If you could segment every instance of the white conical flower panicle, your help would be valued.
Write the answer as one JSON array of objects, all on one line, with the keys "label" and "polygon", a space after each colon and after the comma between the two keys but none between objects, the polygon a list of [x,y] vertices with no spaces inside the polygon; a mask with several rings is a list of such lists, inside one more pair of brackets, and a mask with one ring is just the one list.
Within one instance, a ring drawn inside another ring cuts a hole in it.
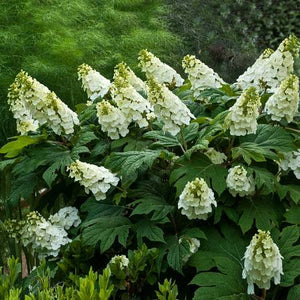
[{"label": "white conical flower panicle", "polygon": [[81,185],[85,187],[85,192],[87,193],[92,192],[96,200],[104,200],[106,197],[106,193],[110,188],[111,186],[115,186],[119,183],[119,178],[117,177],[107,169],[101,166],[100,167],[95,165],[83,162],[77,160],[71,164],[68,169],[70,177],[79,182]]},{"label": "white conical flower panicle", "polygon": [[224,163],[227,159],[227,156],[225,154],[218,151],[213,148],[208,148],[204,154],[210,159],[213,164],[220,164]]},{"label": "white conical flower panicle", "polygon": [[19,132],[23,134],[29,131],[34,131],[41,125],[46,124],[57,134],[70,134],[74,132],[74,126],[79,124],[77,114],[70,109],[57,97],[55,93],[50,91],[47,87],[40,83],[22,70],[16,77],[14,82],[9,89],[8,102],[15,118],[17,121],[17,128]]},{"label": "white conical flower panicle", "polygon": [[56,213],[55,214],[50,216],[48,220],[54,225],[60,226],[66,230],[68,230],[72,227],[78,227],[81,222],[81,220],[78,214],[78,209],[74,207],[65,207],[61,209]]},{"label": "white conical flower panicle", "polygon": [[276,121],[280,121],[285,118],[288,122],[292,121],[298,110],[299,98],[299,78],[295,75],[291,75],[283,80],[280,85],[275,91],[273,95],[269,98],[265,106],[264,110],[267,114],[271,115],[271,119]]},{"label": "white conical flower panicle", "polygon": [[125,64],[119,64],[115,70],[114,77],[114,81],[112,87],[112,95],[113,99],[117,105],[124,115],[128,123],[134,122],[137,123],[140,128],[148,126],[147,114],[152,110],[150,102],[141,95],[137,91],[130,83],[130,72],[126,68]]},{"label": "white conical flower panicle", "polygon": [[253,194],[255,190],[254,180],[253,180],[252,176],[248,176],[246,169],[243,167],[238,165],[229,169],[228,175],[226,179],[226,183],[230,193],[234,196],[239,195],[242,197],[244,196]]},{"label": "white conical flower panicle", "polygon": [[149,90],[148,93],[148,97],[150,102],[153,106],[155,115],[156,115],[158,120],[164,124],[162,130],[168,132],[174,136],[180,131],[181,126],[185,125],[189,125],[191,119],[195,118],[193,115],[183,102],[163,84],[159,84],[154,78],[149,78],[148,83]]},{"label": "white conical flower panicle", "polygon": [[187,262],[190,257],[195,253],[197,252],[200,246],[200,242],[197,238],[193,238],[185,236],[179,239],[179,244],[180,244],[184,241],[186,241],[188,243],[189,249],[189,253],[182,258],[183,262]]},{"label": "white conical flower panicle", "polygon": [[276,285],[280,283],[281,275],[283,274],[282,263],[282,259],[283,259],[277,246],[273,241],[271,237],[269,232],[258,230],[258,233],[254,235],[249,245],[246,250],[244,257],[244,266],[242,276],[245,279],[247,279],[248,287],[248,294],[254,294],[254,283],[261,289],[269,289],[271,280],[273,279]]},{"label": "white conical flower panicle", "polygon": [[104,99],[103,101],[99,102],[96,107],[97,109],[97,113],[98,121],[100,125],[103,132],[107,133],[108,136],[112,139],[118,139],[121,137],[119,136],[125,137],[128,133],[129,132],[128,127],[130,123],[126,118],[124,114],[119,108],[114,106]]},{"label": "white conical flower panicle", "polygon": [[226,126],[230,128],[230,134],[234,136],[242,136],[248,134],[252,134],[256,133],[257,127],[257,118],[259,115],[259,109],[261,104],[259,95],[254,87],[250,87],[244,91],[236,101],[234,105],[229,109],[229,113],[226,118],[225,121]]},{"label": "white conical flower panicle", "polygon": [[205,220],[208,218],[208,214],[212,211],[212,205],[217,206],[217,202],[215,201],[214,192],[209,188],[204,179],[200,178],[201,179],[197,178],[192,181],[187,183],[179,198],[178,207],[183,215],[186,215],[188,219],[200,219]]},{"label": "white conical flower panicle", "polygon": [[273,93],[279,86],[281,81],[290,75],[293,71],[294,61],[294,57],[298,57],[299,53],[300,44],[298,40],[295,36],[291,35],[291,36],[285,39],[279,46],[275,52],[269,49],[265,50],[255,63],[255,64],[247,69],[245,73],[240,76],[237,80],[237,86],[243,89],[253,86],[257,87],[261,91],[265,90],[269,93]]},{"label": "white conical flower panicle", "polygon": [[284,158],[280,161],[280,168],[285,171],[287,171],[292,170],[297,179],[300,179],[300,150],[295,151],[286,153],[283,154]]},{"label": "white conical flower panicle", "polygon": [[141,50],[143,51],[140,51],[138,59],[139,59],[139,65],[141,68],[143,72],[145,72],[147,77],[154,77],[160,84],[164,83],[177,86],[177,87],[182,85],[184,81],[178,73],[172,68],[166,64],[160,61],[160,59],[155,56],[150,52],[146,50]]},{"label": "white conical flower panicle", "polygon": [[205,64],[198,59],[192,55],[188,55],[183,58],[182,65],[185,71],[188,75],[188,78],[191,84],[191,87],[194,92],[194,97],[198,97],[201,91],[207,87],[215,88],[219,88],[225,83],[221,77]]},{"label": "white conical flower panicle", "polygon": [[88,65],[87,64],[83,64],[78,67],[78,79],[82,81],[82,86],[83,88],[86,92],[89,98],[93,101],[98,97],[102,97],[108,93],[111,84],[109,80],[103,76],[98,72]]},{"label": "white conical flower panicle", "polygon": [[130,68],[126,63],[123,62],[116,65],[114,75],[114,81],[116,77],[122,78],[137,90],[137,91],[142,92],[147,92],[146,85],[146,83],[138,77],[136,75]]}]

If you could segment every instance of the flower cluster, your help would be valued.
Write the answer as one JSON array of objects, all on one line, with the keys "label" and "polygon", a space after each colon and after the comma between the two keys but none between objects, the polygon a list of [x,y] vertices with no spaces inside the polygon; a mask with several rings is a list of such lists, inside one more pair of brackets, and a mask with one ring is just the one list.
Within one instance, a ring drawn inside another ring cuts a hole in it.
[{"label": "flower cluster", "polygon": [[281,81],[287,77],[293,72],[294,58],[298,56],[299,52],[300,44],[296,37],[292,35],[284,40],[279,46],[275,52],[270,49],[265,50],[255,63],[244,72],[237,80],[237,86],[242,89],[244,89],[250,86],[255,86],[261,90],[265,90],[270,93],[274,92],[278,87]]},{"label": "flower cluster", "polygon": [[274,93],[268,100],[265,106],[264,112],[271,115],[271,119],[276,121],[280,121],[284,118],[289,122],[291,122],[296,114],[298,110],[299,98],[299,78],[295,75],[290,75],[285,79],[281,82],[280,86],[276,89]]},{"label": "flower cluster", "polygon": [[100,167],[95,165],[83,162],[76,160],[76,162],[73,162],[68,169],[70,171],[69,176],[79,183],[85,187],[85,192],[87,193],[92,192],[96,200],[104,200],[106,197],[106,193],[110,188],[112,186],[116,186],[120,180],[116,176],[107,169],[101,166]]},{"label": "flower cluster", "polygon": [[255,87],[250,87],[244,91],[236,101],[234,105],[229,109],[229,113],[226,118],[225,121],[226,126],[230,128],[230,134],[234,136],[239,136],[256,133],[257,127],[257,118],[259,114],[259,108],[261,104],[260,102],[260,98],[257,92]]},{"label": "flower cluster", "polygon": [[104,100],[98,103],[97,104],[97,113],[98,121],[101,127],[102,131],[107,133],[108,136],[112,139],[118,139],[120,136],[125,137],[128,133],[129,132],[128,127],[130,123],[130,121],[126,120],[126,118],[122,111],[117,107],[114,106],[107,101],[105,100]]},{"label": "flower cluster", "polygon": [[50,216],[48,220],[54,225],[56,225],[65,229],[65,230],[69,230],[72,226],[77,227],[81,222],[81,220],[78,214],[78,209],[74,207],[65,207],[61,209],[58,212],[53,215]]},{"label": "flower cluster", "polygon": [[114,264],[118,265],[121,270],[122,270],[128,267],[129,263],[129,259],[124,255],[114,255],[116,256],[112,257],[109,263],[109,265]]},{"label": "flower cluster", "polygon": [[138,91],[141,92],[146,92],[146,86],[145,82],[138,77],[136,75],[129,67],[126,63],[123,62],[116,65],[114,73],[114,81],[116,77],[121,78],[122,78],[132,86]]},{"label": "flower cluster", "polygon": [[57,212],[55,215],[50,215],[49,219],[47,220],[35,211],[29,213],[24,220],[19,221],[15,220],[11,220],[5,224],[7,230],[11,237],[17,238],[25,247],[30,245],[34,251],[41,257],[52,256],[56,257],[58,254],[62,246],[67,244],[71,241],[68,237],[68,234],[66,230],[70,229],[72,226],[77,227],[81,222],[81,221],[78,215],[78,210],[73,207],[66,207]]},{"label": "flower cluster", "polygon": [[159,83],[164,83],[177,86],[177,87],[182,85],[184,81],[178,73],[172,68],[166,64],[160,61],[160,59],[155,56],[150,52],[146,50],[141,50],[143,51],[140,51],[138,59],[139,59],[139,65],[142,69],[143,72],[145,72],[147,77],[154,77],[157,81]]},{"label": "flower cluster", "polygon": [[227,159],[227,156],[225,154],[218,151],[213,148],[208,148],[204,154],[210,159],[213,164],[220,164],[224,163]]},{"label": "flower cluster", "polygon": [[274,282],[276,285],[280,283],[280,278],[283,273],[282,266],[282,259],[283,259],[277,246],[273,241],[271,237],[269,232],[258,230],[258,233],[254,235],[249,245],[246,250],[244,257],[244,266],[242,274],[243,278],[247,279],[248,287],[248,294],[254,294],[254,283],[261,289],[269,289],[271,279],[274,278]]},{"label": "flower cluster", "polygon": [[205,64],[198,59],[192,55],[187,55],[183,58],[182,65],[188,75],[188,78],[191,84],[191,88],[194,92],[194,97],[198,97],[201,91],[206,87],[219,88],[225,83],[221,77]]},{"label": "flower cluster", "polygon": [[124,115],[127,123],[136,122],[140,128],[148,126],[148,123],[146,115],[151,111],[151,107],[150,102],[141,95],[130,83],[134,78],[131,73],[126,67],[127,66],[123,64],[119,64],[115,70],[114,77],[114,81],[112,87],[112,93],[113,99],[116,103],[118,107]]},{"label": "flower cluster", "polygon": [[200,219],[205,220],[208,218],[208,214],[212,211],[212,205],[217,206],[213,192],[202,178],[197,178],[192,181],[187,183],[179,198],[178,207],[179,209],[183,208],[182,209],[181,213],[187,216],[188,219]]},{"label": "flower cluster", "polygon": [[238,165],[229,169],[228,175],[226,179],[226,183],[230,193],[235,197],[238,193],[242,198],[244,196],[253,194],[255,190],[255,187],[252,176],[247,176],[247,172],[244,167]]},{"label": "flower cluster", "polygon": [[184,125],[189,125],[191,119],[195,117],[193,115],[183,102],[163,84],[159,84],[154,78],[149,78],[148,83],[149,90],[148,91],[148,96],[149,100],[153,106],[155,115],[156,115],[158,120],[164,124],[162,130],[166,131],[175,136],[180,130],[180,127]]},{"label": "flower cluster", "polygon": [[284,153],[284,157],[280,162],[280,168],[285,171],[292,170],[297,179],[300,179],[300,150],[296,151],[290,152],[287,153]]},{"label": "flower cluster", "polygon": [[89,98],[93,101],[97,98],[99,97],[103,97],[104,95],[108,93],[111,84],[109,80],[103,76],[98,72],[88,65],[87,64],[83,64],[78,67],[78,79],[82,81],[82,86],[83,88],[86,92]]},{"label": "flower cluster", "polygon": [[67,105],[62,102],[56,95],[55,93],[50,91],[47,87],[40,83],[22,70],[16,77],[14,82],[10,87],[8,97],[8,103],[10,104],[10,108],[13,113],[14,117],[17,121],[17,129],[21,134],[25,134],[30,131],[35,131],[41,125],[46,124],[57,134],[59,135],[63,133],[70,134],[74,132],[74,125],[78,125],[79,121],[76,113],[69,109]]}]

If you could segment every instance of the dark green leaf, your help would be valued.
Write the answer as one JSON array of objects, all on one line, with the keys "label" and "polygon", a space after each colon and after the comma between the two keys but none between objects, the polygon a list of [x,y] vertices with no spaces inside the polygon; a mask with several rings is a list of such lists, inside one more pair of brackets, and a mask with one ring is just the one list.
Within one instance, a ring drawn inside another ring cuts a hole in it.
[{"label": "dark green leaf", "polygon": [[226,180],[227,172],[226,168],[220,165],[213,164],[208,157],[202,154],[196,154],[192,156],[191,160],[186,160],[180,161],[180,167],[172,171],[170,178],[170,183],[175,185],[177,189],[177,195],[180,195],[185,186],[188,182],[193,180],[197,177],[202,178],[220,195],[226,188]]},{"label": "dark green leaf", "polygon": [[83,230],[82,234],[83,242],[87,245],[96,246],[97,243],[100,242],[100,250],[102,253],[109,249],[117,238],[119,243],[126,248],[127,237],[128,239],[129,230],[132,225],[128,218],[120,216],[107,216],[93,219],[83,224]]},{"label": "dark green leaf", "polygon": [[142,219],[135,225],[136,227],[138,245],[141,245],[143,241],[143,238],[147,238],[151,241],[157,242],[161,242],[165,243],[164,236],[164,234],[161,228],[160,228],[151,221],[147,219]]}]

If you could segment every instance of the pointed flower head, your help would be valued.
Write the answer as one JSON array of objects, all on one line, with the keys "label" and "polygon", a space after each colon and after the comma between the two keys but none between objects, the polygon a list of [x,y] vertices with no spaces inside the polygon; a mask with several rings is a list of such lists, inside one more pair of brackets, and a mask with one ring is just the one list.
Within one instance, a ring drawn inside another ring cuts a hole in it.
[{"label": "pointed flower head", "polygon": [[273,93],[279,86],[281,82],[293,72],[294,60],[299,54],[300,44],[298,40],[295,36],[291,35],[291,36],[285,39],[279,46],[275,52],[271,53],[271,51],[265,52],[261,55],[254,65],[248,68],[237,80],[237,84],[242,90],[250,86],[255,86],[261,91],[265,91],[265,90],[269,93]]},{"label": "pointed flower head", "polygon": [[184,81],[178,73],[172,68],[166,64],[160,61],[160,59],[155,56],[150,52],[146,50],[141,50],[143,51],[140,51],[138,59],[139,59],[139,65],[141,68],[143,72],[145,72],[147,77],[154,77],[157,81],[158,83],[175,84],[177,87],[182,85]]},{"label": "pointed flower head", "polygon": [[124,255],[114,255],[116,256],[112,257],[109,263],[109,265],[115,264],[116,265],[122,270],[128,267],[129,263],[129,259]]},{"label": "pointed flower head", "polygon": [[285,79],[281,82],[280,86],[276,89],[274,93],[268,100],[265,106],[264,110],[267,114],[271,115],[271,119],[276,121],[280,121],[285,118],[288,122],[292,121],[298,110],[299,98],[299,78],[295,75],[290,75]]},{"label": "pointed flower head", "polygon": [[255,88],[251,87],[246,89],[236,101],[234,105],[229,109],[229,113],[226,118],[225,121],[226,126],[230,128],[230,134],[236,136],[243,136],[243,135],[256,133],[257,127],[257,118],[259,114],[260,98]]},{"label": "pointed flower head", "polygon": [[103,101],[97,103],[96,109],[97,107],[97,113],[98,121],[101,127],[102,131],[106,133],[112,139],[119,139],[121,135],[123,138],[129,133],[128,127],[130,123],[130,120],[127,120],[123,112],[119,108],[114,106],[104,99]]},{"label": "pointed flower head", "polygon": [[248,285],[248,294],[254,294],[254,283],[261,289],[269,289],[271,280],[273,279],[276,285],[280,283],[281,275],[283,274],[282,265],[282,259],[283,259],[277,246],[273,241],[270,235],[270,232],[266,231],[258,230],[258,233],[254,235],[249,245],[246,250],[244,257],[244,266],[242,275],[244,279],[247,279]]},{"label": "pointed flower head", "polygon": [[126,69],[124,64],[119,64],[115,71],[114,77],[114,81],[112,85],[112,96],[118,107],[124,115],[128,123],[134,122],[137,123],[140,128],[148,126],[147,114],[151,112],[152,108],[149,101],[142,96],[130,83],[131,73]]},{"label": "pointed flower head", "polygon": [[78,67],[78,79],[82,81],[82,86],[83,88],[86,92],[90,100],[94,101],[96,98],[101,97],[108,93],[111,84],[109,80],[103,76],[98,72],[88,65],[87,64],[83,64]]},{"label": "pointed flower head", "polygon": [[55,93],[50,91],[47,87],[40,83],[22,70],[16,77],[14,82],[9,89],[8,102],[15,119],[17,119],[17,128],[19,132],[23,134],[29,131],[34,131],[41,125],[46,124],[57,134],[72,134],[74,131],[74,126],[80,124],[76,113],[69,109],[67,105],[60,100]]},{"label": "pointed flower head", "polygon": [[182,65],[185,71],[188,75],[188,78],[191,83],[192,88],[195,97],[199,96],[200,92],[206,87],[219,88],[225,83],[221,77],[205,64],[198,59],[192,55],[188,55],[183,58]]},{"label": "pointed flower head", "polygon": [[217,206],[213,192],[202,178],[197,178],[192,181],[187,183],[184,189],[179,198],[178,207],[183,215],[186,215],[188,219],[200,219],[205,220],[208,218],[208,214],[212,211],[212,205]]},{"label": "pointed flower head", "polygon": [[230,193],[235,197],[238,193],[242,198],[244,196],[253,194],[255,190],[255,187],[252,176],[248,176],[246,169],[243,167],[238,165],[230,169],[229,170],[228,175],[226,179],[226,183]]},{"label": "pointed flower head", "polygon": [[114,81],[116,81],[116,78],[119,78],[119,80],[123,79],[136,89],[137,91],[142,92],[146,92],[146,84],[138,77],[136,75],[130,68],[126,63],[123,62],[116,65],[114,73]]},{"label": "pointed flower head", "polygon": [[70,177],[79,182],[81,185],[85,187],[85,192],[87,193],[92,192],[96,200],[104,200],[106,197],[106,193],[112,186],[116,186],[119,182],[119,178],[117,177],[107,169],[101,166],[100,167],[95,165],[83,162],[77,160],[72,163],[68,169]]},{"label": "pointed flower head", "polygon": [[148,93],[148,98],[150,102],[153,106],[155,115],[157,116],[157,119],[163,123],[163,130],[168,132],[174,136],[180,131],[181,126],[185,125],[189,125],[191,119],[195,118],[193,115],[183,102],[163,84],[159,84],[155,78],[149,78],[148,83],[149,90]]}]

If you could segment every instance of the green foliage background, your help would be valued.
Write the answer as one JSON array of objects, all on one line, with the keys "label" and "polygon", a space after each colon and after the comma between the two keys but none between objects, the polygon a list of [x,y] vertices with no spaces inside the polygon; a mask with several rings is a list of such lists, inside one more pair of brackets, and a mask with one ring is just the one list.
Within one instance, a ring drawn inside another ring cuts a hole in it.
[{"label": "green foliage background", "polygon": [[0,100],[1,104],[0,113],[0,144],[4,142],[5,138],[14,134],[14,124],[6,106],[7,90],[18,72],[23,69],[51,89],[55,91],[60,98],[71,107],[85,99],[78,82],[76,72],[78,65],[85,62],[97,69],[105,76],[111,77],[114,65],[124,60],[135,70],[137,63],[136,59],[140,49],[147,48],[168,63],[179,61],[177,57],[180,40],[168,30],[163,17],[167,10],[165,3],[161,0],[71,0],[14,0],[0,2],[0,72],[1,76],[0,87]]}]

